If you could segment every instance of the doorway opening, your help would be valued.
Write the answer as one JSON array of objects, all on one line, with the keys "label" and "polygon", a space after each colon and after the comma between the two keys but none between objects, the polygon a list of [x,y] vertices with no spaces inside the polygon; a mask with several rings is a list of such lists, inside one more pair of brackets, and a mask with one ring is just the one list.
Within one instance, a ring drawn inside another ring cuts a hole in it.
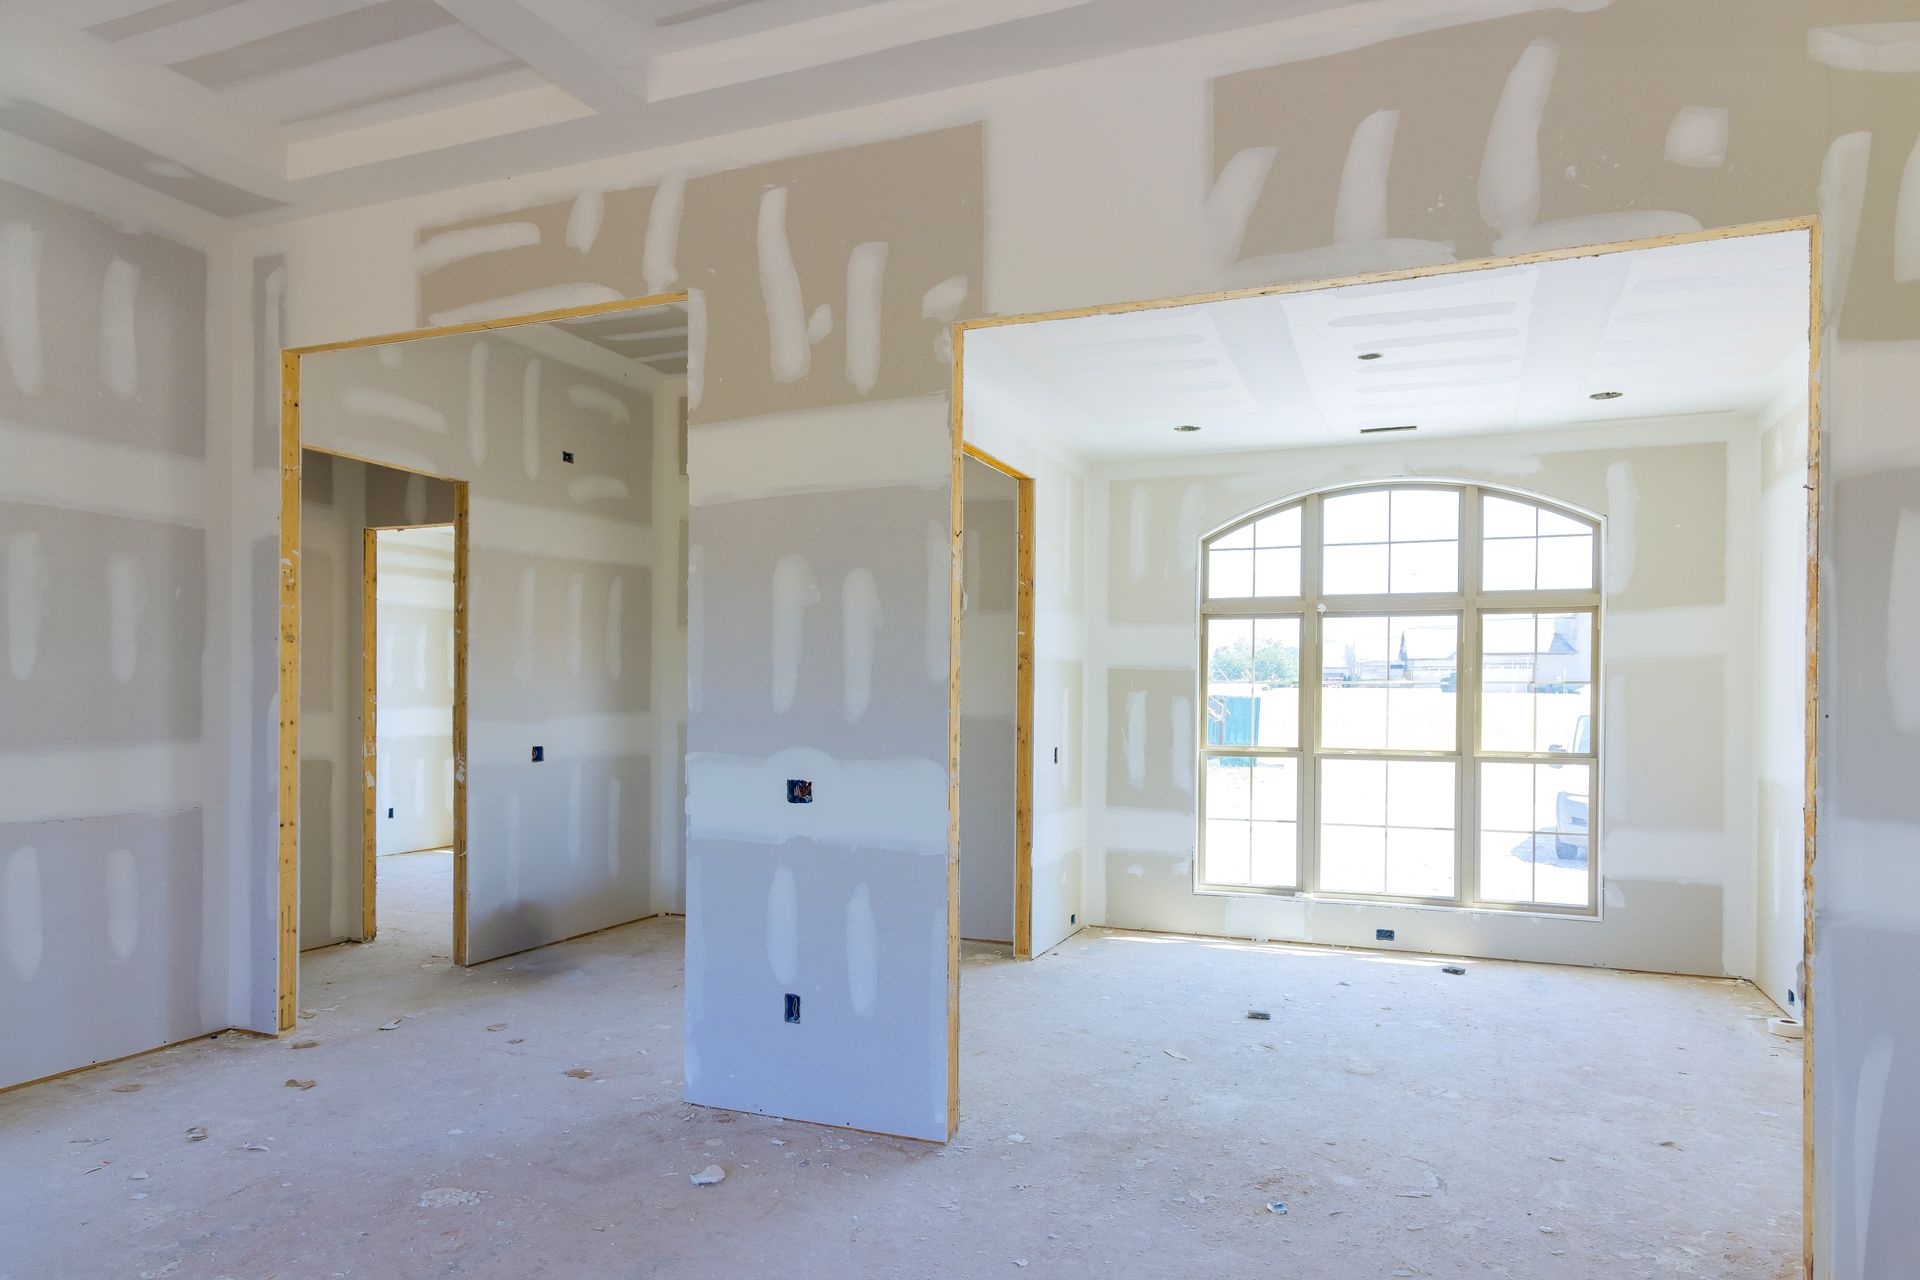
[{"label": "doorway opening", "polygon": [[[464,550],[463,492],[457,482],[309,448],[302,457],[299,706],[306,731],[300,764],[299,950],[304,953],[344,942],[371,943],[381,928],[381,905],[425,958],[450,959],[457,951],[456,828],[460,789],[454,742],[463,715],[464,653],[457,631],[464,612],[464,576],[455,571]],[[404,868],[381,858],[417,854]]]},{"label": "doorway opening", "polygon": [[[451,941],[427,951],[461,967],[684,909],[681,804],[687,644],[686,429],[691,353],[687,295],[680,293],[289,349],[282,351],[278,1026],[284,1034],[298,1025],[301,950],[320,941],[388,937],[404,881],[451,905]],[[366,531],[425,525],[452,526],[452,642],[400,633],[385,654],[378,628],[381,538]],[[452,666],[452,708],[388,707],[363,674],[391,669],[395,689],[413,678],[422,656],[438,697]],[[434,726],[435,755],[407,761],[382,728]],[[314,612],[344,584],[361,603],[358,622],[331,624]],[[400,835],[415,781],[421,819],[438,813],[440,835]],[[451,854],[399,852],[442,840],[451,772]],[[354,514],[315,507],[316,487],[340,491]]]},{"label": "doorway opening", "polygon": [[[363,608],[363,627],[368,628],[363,686],[364,730],[374,767],[361,773],[370,820],[363,838],[371,847],[371,873],[365,877],[364,935],[375,937],[381,899],[415,917],[429,901],[451,901],[455,777],[452,732],[456,666],[454,636],[454,528],[450,523],[367,529],[365,541],[363,599],[373,602],[370,610]],[[443,942],[451,947],[450,928]]]},{"label": "doorway opening", "polygon": [[[1144,941],[1166,933],[1418,953],[1379,960],[1469,974],[1480,959],[1748,980],[1689,1013],[1694,1025],[1740,1027],[1731,1062],[1752,1070],[1768,1199],[1813,1183],[1803,1096],[1812,1096],[1810,910],[1817,748],[1820,298],[1818,221],[1796,220],[1217,294],[968,321],[956,327],[955,438],[1046,454],[1087,479],[1086,519],[1039,549],[1046,564],[1080,549],[1087,563],[1084,628],[1088,837],[1080,902],[1087,920]],[[1547,1005],[1530,1021],[1529,1041],[1566,1046],[1584,1034]],[[1802,1218],[1770,1220],[1755,1249],[1786,1258]],[[1684,1090],[1655,1090],[1648,1105],[1685,1109]],[[1564,1135],[1543,1115],[1542,1143]]]},{"label": "doorway opening", "polygon": [[1017,959],[1031,958],[1033,671],[1033,480],[984,454],[968,449],[963,466],[963,593],[960,632],[960,821],[961,841],[959,931],[965,941],[1009,945]]}]

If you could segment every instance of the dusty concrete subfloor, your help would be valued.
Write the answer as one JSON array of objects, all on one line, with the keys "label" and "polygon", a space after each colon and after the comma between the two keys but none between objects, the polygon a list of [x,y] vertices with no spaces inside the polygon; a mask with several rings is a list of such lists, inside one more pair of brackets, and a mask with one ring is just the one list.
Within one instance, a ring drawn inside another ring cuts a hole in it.
[{"label": "dusty concrete subfloor", "polygon": [[[1746,984],[1483,962],[1454,977],[1425,959],[1086,931],[1031,965],[1016,966],[997,948],[969,948],[963,977],[962,1130],[949,1148],[685,1106],[680,1097],[681,923],[659,919],[460,972],[449,967],[445,855],[383,861],[381,939],[307,955],[299,1034],[280,1041],[228,1035],[0,1096],[0,1277],[179,1277],[1260,1276],[1293,1277],[1784,1277],[1795,1273],[1799,1244],[1799,1046],[1767,1034],[1767,1001]],[[715,1162],[728,1172],[720,1186],[693,1187],[687,1175]]]}]

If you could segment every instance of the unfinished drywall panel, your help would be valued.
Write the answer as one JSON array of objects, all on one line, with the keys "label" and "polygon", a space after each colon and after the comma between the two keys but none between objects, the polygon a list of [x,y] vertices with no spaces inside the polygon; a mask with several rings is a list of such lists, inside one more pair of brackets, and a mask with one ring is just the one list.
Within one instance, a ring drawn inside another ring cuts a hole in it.
[{"label": "unfinished drywall panel", "polygon": [[226,910],[234,877],[224,808],[229,787],[224,616],[228,497],[218,461],[228,442],[226,416],[209,411],[210,341],[227,336],[210,309],[222,240],[213,226],[28,152],[6,151],[0,193],[0,580],[0,996],[10,1030],[0,1046],[0,1085],[12,1084],[216,1030],[234,1021],[229,984],[237,922]]},{"label": "unfinished drywall panel", "polygon": [[[830,415],[845,448],[793,451],[827,415],[793,415],[693,427],[690,437],[692,593],[688,787],[687,1089],[689,1101],[942,1140],[950,1132],[948,728],[951,455],[942,402],[932,398],[884,403]],[[913,537],[874,539],[875,528],[913,529]],[[786,996],[800,998],[799,1021],[785,1020]]]},{"label": "unfinished drywall panel", "polygon": [[[302,358],[302,440],[400,468],[470,483],[467,920],[469,957],[474,962],[630,920],[653,912],[650,871],[652,514],[654,411],[647,388],[608,375],[604,351],[570,334],[554,341],[505,330],[314,354]],[[441,503],[426,486],[369,494],[382,524],[436,518]]]},{"label": "unfinished drywall panel", "polygon": [[303,950],[361,937],[363,880],[362,715],[363,644],[361,632],[363,552],[368,467],[357,461],[306,451],[302,459],[300,625],[300,801],[299,946]]},{"label": "unfinished drywall panel", "polygon": [[450,848],[454,833],[454,763],[452,741],[455,682],[454,579],[454,530],[448,526],[383,531],[377,535],[375,671],[376,675],[376,854]]},{"label": "unfinished drywall panel", "polygon": [[1016,676],[1017,504],[1014,479],[970,457],[963,466],[964,598],[961,634],[960,822],[961,848],[960,930],[965,939],[1013,943],[1017,824]]},{"label": "unfinished drywall panel", "polygon": [[[1750,519],[1758,494],[1735,484],[1732,458],[1755,450],[1756,423],[1732,416],[1400,444],[1374,444],[1099,464],[1092,473],[1105,492],[1106,537],[1093,544],[1108,603],[1101,653],[1105,752],[1099,856],[1106,924],[1371,946],[1376,926],[1394,927],[1397,946],[1471,954],[1742,976],[1755,972],[1751,774],[1733,746],[1752,734],[1751,687],[1728,688],[1730,671],[1744,671],[1755,642],[1756,603],[1731,549],[1728,528]],[[1249,897],[1194,901],[1198,546],[1207,529],[1314,487],[1405,476],[1508,485],[1604,516],[1601,670],[1604,769],[1599,920],[1565,920]]]},{"label": "unfinished drywall panel", "polygon": [[[568,241],[573,199],[424,227],[419,231],[420,323],[435,324],[689,289],[699,299],[690,309],[689,395],[696,421],[728,421],[762,414],[938,392],[946,382],[945,326],[976,303],[982,247],[982,130],[971,125],[710,173],[670,177],[655,186],[581,194],[605,209],[597,234],[583,253]],[[727,342],[704,342],[708,325],[729,322]]]},{"label": "unfinished drywall panel", "polygon": [[1088,503],[1085,460],[1053,449],[1046,418],[1057,407],[1018,393],[1026,388],[1004,355],[986,343],[962,348],[966,442],[1032,479],[1034,519],[1033,578],[1034,671],[1032,772],[1031,949],[1038,957],[1090,920],[1083,888],[1083,862],[1089,839],[1084,779],[1087,758],[1084,685],[1093,638],[1086,623]]}]

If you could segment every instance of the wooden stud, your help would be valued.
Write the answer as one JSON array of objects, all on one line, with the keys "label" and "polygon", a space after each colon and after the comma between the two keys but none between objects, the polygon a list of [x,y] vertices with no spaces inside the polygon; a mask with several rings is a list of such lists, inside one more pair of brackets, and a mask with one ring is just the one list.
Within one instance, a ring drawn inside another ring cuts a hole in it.
[{"label": "wooden stud", "polygon": [[369,942],[376,937],[377,769],[377,666],[378,620],[377,585],[379,533],[371,528],[363,530],[362,653],[362,869],[363,873],[361,939]]},{"label": "wooden stud", "polygon": [[1821,405],[1821,364],[1823,343],[1821,233],[1817,218],[1809,227],[1810,281],[1807,472],[1807,545],[1805,639],[1806,646],[1803,791],[1803,947],[1800,1017],[1805,1027],[1802,1044],[1803,1268],[1804,1280],[1814,1280],[1814,1071],[1815,1051],[1813,1038],[1815,917],[1814,900],[1817,845],[1820,621]]},{"label": "wooden stud", "polygon": [[963,443],[964,454],[1016,481],[1016,701],[1015,813],[1016,827],[1013,950],[1016,959],[1032,959],[1033,750],[1034,728],[1034,646],[1035,480],[980,449]]},{"label": "wooden stud", "polygon": [[298,748],[301,518],[301,455],[299,417],[299,356],[291,351],[281,353],[282,384],[279,640],[278,949],[277,1029],[282,1035],[294,1029],[297,1014],[298,930],[299,752]]},{"label": "wooden stud", "polygon": [[468,897],[468,688],[469,629],[468,624],[469,560],[469,484],[456,481],[454,493],[454,702],[452,714],[452,746],[454,781],[453,886],[453,948],[455,965],[466,966],[469,962]]}]

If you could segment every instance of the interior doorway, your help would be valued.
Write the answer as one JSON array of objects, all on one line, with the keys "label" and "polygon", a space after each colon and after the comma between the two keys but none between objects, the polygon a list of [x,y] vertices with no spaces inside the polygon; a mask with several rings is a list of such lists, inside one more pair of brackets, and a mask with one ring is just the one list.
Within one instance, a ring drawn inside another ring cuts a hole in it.
[{"label": "interior doorway", "polygon": [[963,470],[963,591],[961,629],[960,796],[961,863],[959,916],[961,937],[968,941],[1010,945],[1018,958],[1030,958],[1031,833],[1032,603],[1032,480],[970,449]]},{"label": "interior doorway", "polygon": [[298,949],[307,952],[345,942],[372,942],[379,930],[383,880],[380,855],[424,854],[407,872],[408,915],[422,943],[449,957],[458,949],[456,818],[460,808],[454,735],[461,718],[464,654],[458,635],[464,580],[456,570],[464,536],[458,483],[309,448],[302,456],[299,708],[306,728],[301,759]]},{"label": "interior doorway", "polygon": [[361,773],[365,794],[363,935],[376,937],[380,901],[402,891],[411,900],[451,900],[455,776],[452,733],[455,685],[454,528],[450,523],[366,529],[364,547],[363,622],[363,731],[372,766]]}]

